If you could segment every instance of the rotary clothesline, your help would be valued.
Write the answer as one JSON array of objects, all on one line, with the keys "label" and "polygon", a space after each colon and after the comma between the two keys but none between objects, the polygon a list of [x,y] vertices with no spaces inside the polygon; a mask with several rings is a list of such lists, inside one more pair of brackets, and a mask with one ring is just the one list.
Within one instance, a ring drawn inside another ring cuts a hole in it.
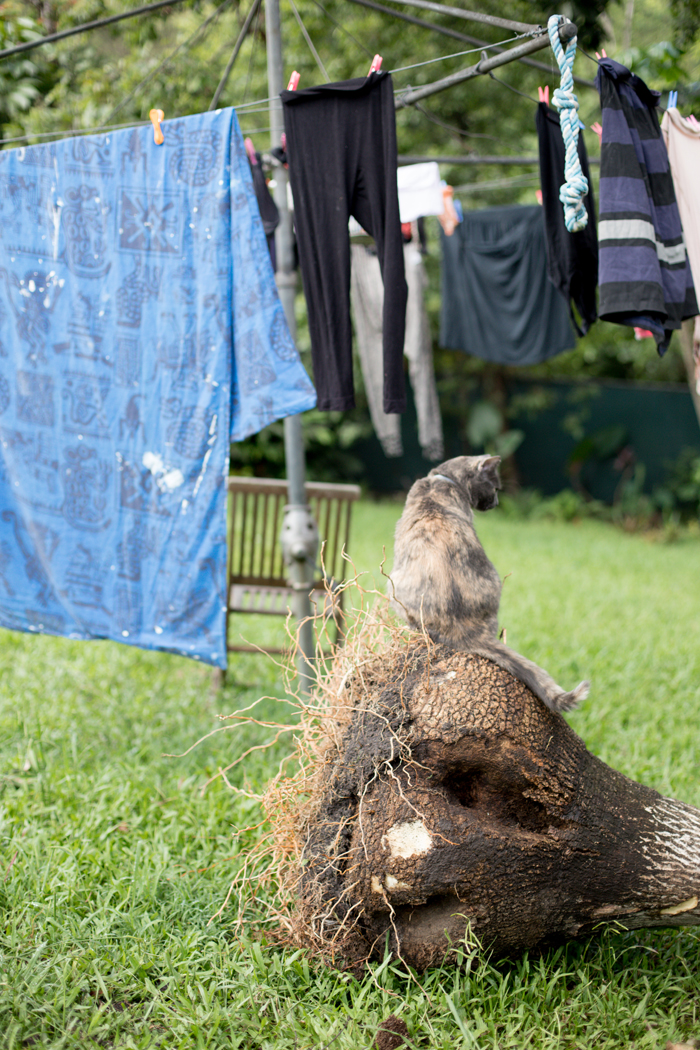
[{"label": "rotary clothesline", "polygon": [[[396,88],[395,107],[399,109],[416,103],[423,98],[469,79],[489,73],[493,69],[522,57],[524,48],[526,53],[546,47],[550,41],[546,30],[541,27],[524,27],[523,23],[512,23],[513,27],[523,27],[527,30],[515,37],[462,52],[449,54],[389,71],[394,73],[481,51],[482,59],[473,66],[428,85],[417,88]],[[219,16],[232,0],[223,0],[222,4],[205,20],[191,36],[174,50],[129,93],[109,115],[108,121],[173,59],[176,54],[190,46],[209,24]],[[135,121],[122,125],[105,125],[84,129],[70,129],[19,136],[3,140],[5,144],[54,137],[58,138],[114,130],[118,127],[141,126],[144,122]],[[224,74],[209,108],[213,108],[224,87],[244,39],[259,8],[260,0],[254,0]],[[269,104],[280,104],[277,96],[240,104],[235,109],[239,111],[255,112],[256,108]],[[532,37],[527,43],[487,58],[485,49],[500,49],[502,45],[524,37]],[[560,26],[560,34],[568,40],[574,35],[576,27],[572,23],[566,22]],[[115,19],[108,19],[82,26],[81,30],[94,29]],[[305,38],[317,61],[318,55],[307,32]],[[46,43],[62,34],[55,34],[32,44]],[[156,4],[137,9],[134,14],[160,6]],[[14,48],[0,53],[0,59],[14,52]],[[295,13],[302,27],[301,18],[294,7]]]},{"label": "rotary clothesline", "polygon": [[[445,26],[429,22],[423,19],[394,10],[372,0],[349,0],[353,3],[434,32],[486,49],[501,51],[500,45],[492,44]],[[554,71],[544,63],[527,57],[521,57],[517,60],[523,64],[550,74]],[[577,84],[591,88],[595,88],[595,82],[574,75],[574,80]],[[312,0],[320,7],[318,0]]]},{"label": "rotary clothesline", "polygon": [[[0,59],[23,52],[76,35],[102,27],[165,7],[170,7],[184,0],[157,0],[157,2],[80,25],[5,49],[0,52]],[[421,0],[400,0],[404,5],[421,7],[457,17],[523,33],[542,32],[542,27],[486,15],[480,12],[467,11]]]}]

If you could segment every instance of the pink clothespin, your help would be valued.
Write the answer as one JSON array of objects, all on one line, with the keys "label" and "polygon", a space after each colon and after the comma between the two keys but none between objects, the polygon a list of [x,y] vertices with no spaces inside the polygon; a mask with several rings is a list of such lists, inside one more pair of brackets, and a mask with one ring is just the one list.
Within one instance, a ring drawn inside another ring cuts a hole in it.
[{"label": "pink clothespin", "polygon": [[687,123],[688,123],[695,129],[700,129],[700,122],[695,116],[691,114],[686,119]]},{"label": "pink clothespin", "polygon": [[257,164],[256,152],[252,141],[248,136],[244,140],[244,144],[249,160],[250,164],[254,166]]},{"label": "pink clothespin", "polygon": [[602,134],[603,130],[601,124],[597,122],[590,125],[591,128],[598,136],[602,144]]},{"label": "pink clothespin", "polygon": [[541,189],[537,189],[535,192],[537,201],[538,204],[542,206],[543,204],[543,194]]},{"label": "pink clothespin", "polygon": [[161,109],[150,109],[149,118],[152,122],[153,128],[154,141],[156,145],[162,145],[164,142],[164,136],[161,127],[161,123],[164,119],[164,113]]},{"label": "pink clothespin", "polygon": [[375,54],[369,70],[368,77],[371,73],[380,71],[382,64],[383,59],[381,55]]},{"label": "pink clothespin", "polygon": [[549,84],[544,87],[538,87],[539,102],[549,105]]},{"label": "pink clothespin", "polygon": [[300,73],[296,71],[293,71],[290,78],[287,88],[287,90],[294,91],[297,89],[300,78]]},{"label": "pink clothespin", "polygon": [[608,57],[606,53],[605,49],[602,49],[601,53],[595,52],[596,59],[601,60],[601,58],[604,59]]}]

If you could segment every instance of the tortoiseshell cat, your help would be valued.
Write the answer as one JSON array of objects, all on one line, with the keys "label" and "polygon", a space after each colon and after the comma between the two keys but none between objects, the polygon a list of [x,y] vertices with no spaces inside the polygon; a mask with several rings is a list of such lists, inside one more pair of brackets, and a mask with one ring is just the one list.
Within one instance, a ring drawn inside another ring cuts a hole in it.
[{"label": "tortoiseshell cat", "polygon": [[500,577],[485,553],[473,526],[473,508],[484,512],[498,505],[497,490],[501,487],[498,472],[500,457],[487,455],[474,457],[463,456],[446,461],[414,484],[409,492],[403,513],[396,526],[394,562],[389,588],[396,609],[414,629],[424,628],[432,639],[459,650],[487,657],[521,681],[553,711],[568,711],[588,695],[589,683],[583,682],[570,692],[563,690],[544,670],[498,641],[498,611],[502,586]]}]

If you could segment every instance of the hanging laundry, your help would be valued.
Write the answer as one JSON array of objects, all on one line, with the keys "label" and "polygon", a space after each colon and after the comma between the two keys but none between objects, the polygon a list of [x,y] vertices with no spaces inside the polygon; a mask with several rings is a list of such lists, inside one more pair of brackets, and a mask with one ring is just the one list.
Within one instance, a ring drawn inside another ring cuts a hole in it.
[{"label": "hanging laundry", "polygon": [[667,148],[671,173],[691,269],[696,287],[700,284],[700,124],[684,119],[676,107],[666,109],[661,125],[664,141]]},{"label": "hanging laundry", "polygon": [[423,216],[440,215],[444,212],[443,189],[438,162],[426,162],[398,167],[397,180],[401,223],[412,222]]},{"label": "hanging laundry", "polygon": [[[383,289],[380,267],[375,248],[352,243],[351,297],[359,355],[373,426],[387,457],[397,457],[403,454],[400,415],[386,414],[382,408],[383,373],[381,351],[382,343]],[[427,286],[427,275],[418,246],[418,230],[410,242],[404,245],[405,270],[408,288],[404,352],[409,364],[409,372],[417,414],[419,443],[427,460],[442,460],[444,451],[443,433],[433,365],[432,344],[424,296]]]},{"label": "hanging laundry", "polygon": [[0,626],[80,639],[107,638],[146,648],[168,650],[225,667],[226,481],[230,445],[279,418],[312,407],[316,399],[292,342],[276,289],[240,129],[233,109],[163,122],[164,146],[155,146],[150,126],[0,152]]},{"label": "hanging laundry", "polygon": [[543,209],[537,205],[501,207],[464,213],[464,218],[450,239],[441,233],[443,257],[442,278],[441,344],[499,364],[532,366],[576,345],[566,304],[547,276]]},{"label": "hanging laundry", "polygon": [[600,93],[602,112],[601,166],[599,216],[599,316],[609,321],[652,330],[660,356],[667,349],[673,330],[679,328],[683,319],[697,315],[698,307],[665,146],[657,116],[659,92],[653,91],[637,76],[612,59],[604,58],[599,63],[596,85]]},{"label": "hanging laundry", "polygon": [[280,94],[284,105],[290,178],[294,201],[298,250],[308,311],[314,377],[320,409],[345,410],[354,407],[352,368],[352,335],[349,301],[350,271],[349,216],[353,216],[375,241],[385,289],[383,312],[383,409],[390,414],[406,410],[403,353],[407,293],[398,200],[395,114],[391,76],[377,71],[365,77]]},{"label": "hanging laundry", "polygon": [[[588,215],[588,223],[584,229],[571,234],[566,228],[562,206],[559,197],[560,188],[565,180],[565,148],[560,127],[560,117],[544,102],[540,102],[537,109],[536,122],[539,144],[539,160],[548,272],[550,280],[568,303],[572,322],[579,335],[585,334],[597,317],[596,292],[598,277],[598,246],[592,185],[583,135],[578,137],[578,153],[583,174],[588,183],[589,191],[582,201]],[[580,317],[580,325],[574,312],[574,305]]]},{"label": "hanging laundry", "polygon": [[263,170],[261,153],[255,151],[251,139],[245,139],[246,149],[250,163],[254,190],[272,262],[273,271],[276,267],[276,258],[274,232],[279,224],[280,218],[277,206],[269,190]]}]

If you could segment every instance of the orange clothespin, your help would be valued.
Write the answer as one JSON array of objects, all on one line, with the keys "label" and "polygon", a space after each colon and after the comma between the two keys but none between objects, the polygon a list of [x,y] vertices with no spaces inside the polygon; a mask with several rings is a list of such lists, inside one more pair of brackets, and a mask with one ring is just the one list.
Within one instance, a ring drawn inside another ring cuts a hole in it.
[{"label": "orange clothespin", "polygon": [[381,55],[375,54],[369,70],[368,77],[371,73],[380,71],[381,69],[383,59]]},{"label": "orange clothespin", "polygon": [[149,118],[153,125],[153,129],[154,141],[156,145],[162,145],[164,142],[164,136],[161,127],[161,123],[164,119],[164,112],[159,109],[151,109],[149,113]]},{"label": "orange clothespin", "polygon": [[442,192],[445,211],[437,217],[447,237],[451,236],[460,220],[455,207],[453,198],[454,194],[454,190],[452,186],[444,186]]},{"label": "orange clothespin", "polygon": [[244,140],[244,144],[249,161],[252,166],[255,166],[257,163],[256,152],[252,141],[248,136]]},{"label": "orange clothespin", "polygon": [[538,87],[539,102],[549,105],[549,84],[544,87]]},{"label": "orange clothespin", "polygon": [[590,125],[591,129],[597,134],[602,144],[602,134],[603,130],[601,124],[597,122]]},{"label": "orange clothespin", "polygon": [[294,91],[297,89],[300,78],[300,73],[296,71],[293,71],[290,78],[287,88],[287,90]]}]

